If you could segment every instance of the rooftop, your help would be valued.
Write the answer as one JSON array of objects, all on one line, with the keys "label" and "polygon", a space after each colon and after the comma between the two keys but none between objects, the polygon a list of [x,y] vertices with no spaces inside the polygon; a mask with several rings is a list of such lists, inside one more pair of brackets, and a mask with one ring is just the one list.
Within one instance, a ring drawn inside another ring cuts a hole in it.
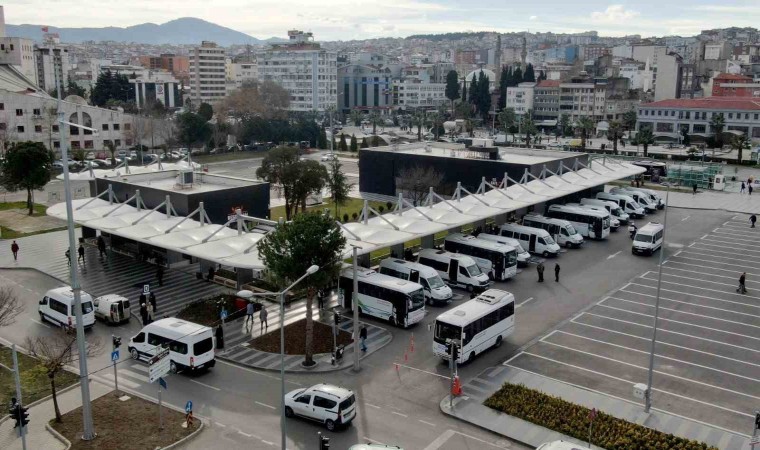
[{"label": "rooftop", "polygon": [[[381,151],[415,155],[423,155],[436,157],[466,159],[484,159],[484,151],[490,148],[468,148],[463,144],[435,142],[429,143],[414,143],[398,145],[397,148],[390,146],[362,149],[362,151]],[[503,163],[528,165],[541,164],[570,156],[567,152],[532,149],[524,149],[509,147],[494,147],[500,156],[500,160],[491,160],[495,163]]]},{"label": "rooftop", "polygon": [[747,76],[727,73],[720,73],[714,77],[714,79],[727,80],[748,81],[752,81],[753,79],[752,78]]},{"label": "rooftop", "polygon": [[561,82],[558,80],[542,80],[535,86],[540,87],[548,88],[551,87],[559,87]]},{"label": "rooftop", "polygon": [[704,97],[706,98],[684,99],[671,99],[658,101],[641,105],[642,108],[667,108],[690,109],[734,110],[755,111],[760,111],[760,99],[735,98],[717,97]]},{"label": "rooftop", "polygon": [[213,175],[197,172],[194,173],[193,182],[189,184],[180,183],[180,177],[183,172],[189,172],[189,168],[187,171],[175,170],[142,173],[125,175],[119,176],[116,180],[132,184],[136,186],[142,186],[169,192],[177,192],[186,194],[217,191],[237,187],[248,186],[263,183],[259,181],[220,175]]}]

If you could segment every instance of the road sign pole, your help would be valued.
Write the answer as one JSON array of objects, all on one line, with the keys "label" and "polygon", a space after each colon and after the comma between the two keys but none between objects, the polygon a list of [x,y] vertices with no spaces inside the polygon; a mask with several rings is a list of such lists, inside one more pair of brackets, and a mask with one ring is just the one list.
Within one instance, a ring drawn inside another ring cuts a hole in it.
[{"label": "road sign pole", "polygon": [[158,388],[158,402],[159,422],[159,430],[163,430],[162,421],[162,401],[161,386],[159,383]]},{"label": "road sign pole", "polygon": [[[12,356],[13,360],[15,385],[17,398],[18,409],[19,413],[23,404],[22,399],[22,395],[20,381],[19,367],[17,357],[16,347],[14,343],[12,346]],[[22,442],[22,446],[23,450],[26,450],[26,428],[23,424],[23,418],[19,418],[21,419],[20,428],[20,435]]]},{"label": "road sign pole", "polygon": [[117,396],[119,392],[118,384],[117,369],[116,361],[113,361],[114,378],[115,382],[115,389]]}]

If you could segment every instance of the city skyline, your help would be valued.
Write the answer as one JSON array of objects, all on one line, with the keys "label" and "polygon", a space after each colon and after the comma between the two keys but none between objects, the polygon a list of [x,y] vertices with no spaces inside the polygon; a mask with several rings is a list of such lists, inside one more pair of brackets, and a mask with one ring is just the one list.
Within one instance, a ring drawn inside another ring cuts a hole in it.
[{"label": "city skyline", "polygon": [[[104,9],[94,0],[65,0],[54,2],[47,0],[10,0],[3,3],[8,24],[35,24],[59,27],[123,27],[145,23],[163,23],[183,17],[196,17],[263,39],[274,37],[285,38],[286,30],[295,28],[314,32],[315,39],[326,41],[364,39],[383,37],[404,37],[415,34],[479,31],[517,32],[521,31],[569,33],[596,30],[601,36],[619,36],[639,34],[643,37],[670,35],[693,36],[706,29],[753,26],[760,18],[760,6],[742,1],[717,2],[712,0],[678,1],[663,3],[647,0],[632,4],[593,0],[578,6],[552,0],[539,4],[505,4],[496,0],[482,0],[476,7],[449,0],[389,0],[381,4],[343,0],[327,0],[318,4],[307,4],[293,0],[225,0],[214,4],[214,9],[209,10],[207,2],[170,0],[160,3],[136,0],[127,4],[116,4]],[[97,13],[97,22],[93,23],[93,12]]]}]

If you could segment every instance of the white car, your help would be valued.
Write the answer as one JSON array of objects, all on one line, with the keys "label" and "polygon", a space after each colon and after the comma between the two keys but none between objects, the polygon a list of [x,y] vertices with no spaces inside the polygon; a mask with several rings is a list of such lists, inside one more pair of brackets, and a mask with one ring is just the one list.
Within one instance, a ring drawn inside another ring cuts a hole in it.
[{"label": "white car", "polygon": [[322,423],[329,431],[333,431],[339,426],[344,425],[348,426],[356,416],[356,399],[352,390],[323,383],[304,389],[298,389],[285,394],[285,416],[290,417],[298,416]]},{"label": "white car", "polygon": [[321,161],[324,162],[328,162],[337,159],[337,157],[335,154],[331,153],[327,153],[321,157]]}]

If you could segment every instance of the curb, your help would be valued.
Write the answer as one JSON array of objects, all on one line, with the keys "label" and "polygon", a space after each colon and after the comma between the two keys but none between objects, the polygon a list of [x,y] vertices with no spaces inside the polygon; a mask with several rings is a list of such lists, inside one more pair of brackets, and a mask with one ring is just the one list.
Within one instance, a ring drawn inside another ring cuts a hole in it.
[{"label": "curb", "polygon": [[187,436],[173,443],[168,446],[162,448],[161,450],[165,450],[172,449],[178,446],[186,443],[190,441],[196,437],[203,429],[205,425],[203,419],[199,419],[200,425],[194,432]]},{"label": "curb", "polygon": [[45,426],[46,430],[65,445],[66,450],[70,449],[72,445],[70,441],[69,441],[48,424],[45,424]]}]

